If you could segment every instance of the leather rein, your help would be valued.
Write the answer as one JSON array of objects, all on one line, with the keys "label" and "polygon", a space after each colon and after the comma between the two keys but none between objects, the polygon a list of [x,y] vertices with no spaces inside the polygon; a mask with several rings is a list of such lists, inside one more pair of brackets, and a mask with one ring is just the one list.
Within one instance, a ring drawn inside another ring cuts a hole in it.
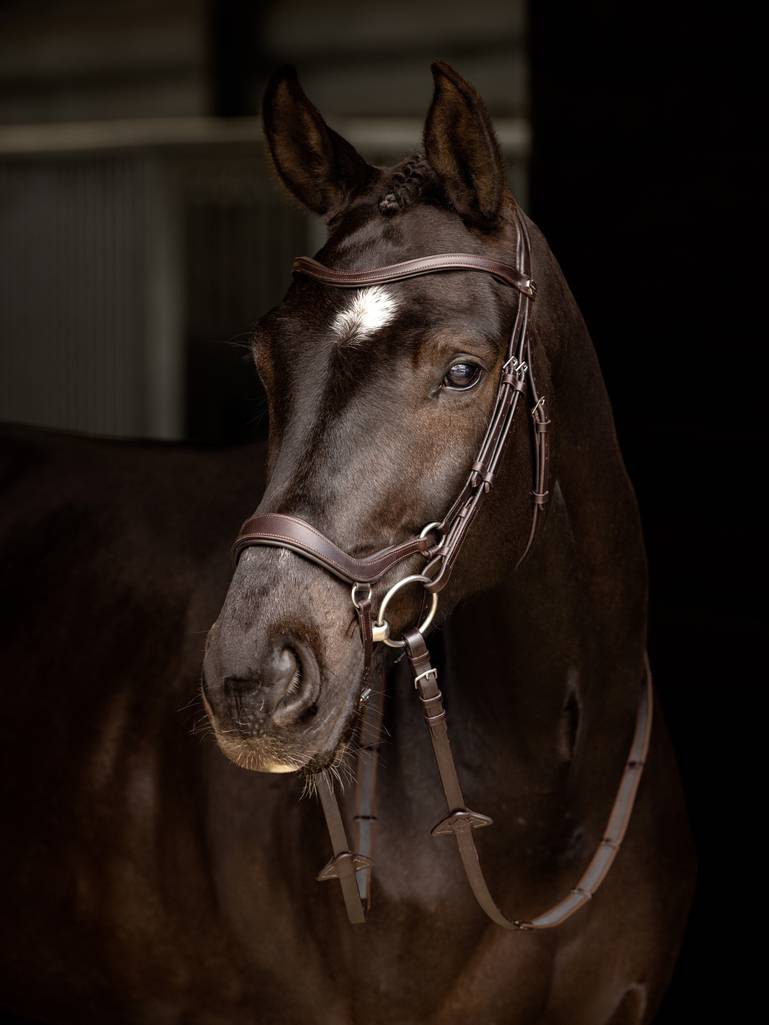
[{"label": "leather rein", "polygon": [[[371,906],[372,847],[376,819],[375,788],[384,694],[380,687],[375,695],[367,685],[375,642],[405,650],[433,748],[449,814],[430,831],[433,836],[454,835],[471,890],[483,910],[497,925],[513,931],[556,927],[592,898],[608,872],[626,834],[648,749],[652,722],[652,679],[647,653],[632,742],[604,834],[582,876],[562,900],[532,920],[507,919],[492,898],[481,867],[473,835],[474,829],[493,824],[490,818],[467,808],[451,751],[442,696],[424,637],[433,620],[440,591],[444,588],[482,500],[493,482],[521,396],[530,388],[534,447],[534,479],[531,526],[526,544],[515,566],[516,570],[530,550],[541,523],[548,497],[549,453],[545,397],[538,394],[534,379],[528,328],[529,308],[538,291],[530,273],[530,240],[524,220],[515,208],[518,231],[515,265],[472,254],[448,253],[418,258],[366,271],[337,271],[303,255],[294,259],[292,270],[336,287],[356,287],[393,282],[440,271],[481,270],[519,291],[520,296],[493,409],[480,449],[462,489],[441,521],[427,524],[418,535],[362,558],[351,557],[310,524],[298,518],[278,513],[257,513],[244,523],[232,547],[235,564],[245,549],[257,545],[283,546],[312,561],[351,586],[351,599],[358,618],[364,656],[355,815],[356,843],[351,848],[339,805],[327,772],[321,775],[318,789],[333,852],[332,858],[317,876],[320,881],[338,878],[350,923],[363,923]],[[422,623],[395,639],[385,616],[389,603],[400,589],[419,584],[424,590]],[[396,566],[419,553],[427,560],[422,572],[401,577],[383,596],[375,619],[372,604],[372,586]]]}]

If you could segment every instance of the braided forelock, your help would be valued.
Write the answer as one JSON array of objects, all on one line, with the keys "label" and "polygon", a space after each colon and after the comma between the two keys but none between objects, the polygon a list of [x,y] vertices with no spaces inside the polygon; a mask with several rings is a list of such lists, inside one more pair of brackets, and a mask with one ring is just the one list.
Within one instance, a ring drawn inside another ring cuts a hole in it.
[{"label": "braided forelock", "polygon": [[384,214],[392,214],[418,201],[428,188],[437,184],[437,178],[433,169],[421,152],[416,152],[404,160],[390,176],[389,189],[379,200],[379,210]]}]

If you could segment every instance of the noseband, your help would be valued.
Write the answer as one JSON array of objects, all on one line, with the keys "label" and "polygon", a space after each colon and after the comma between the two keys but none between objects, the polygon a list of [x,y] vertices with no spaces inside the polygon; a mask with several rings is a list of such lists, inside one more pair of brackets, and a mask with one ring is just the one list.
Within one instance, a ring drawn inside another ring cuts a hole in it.
[{"label": "noseband", "polygon": [[[362,272],[336,271],[306,256],[295,257],[292,270],[336,287],[355,287],[394,282],[438,271],[475,270],[488,273],[521,293],[500,377],[494,408],[482,442],[465,483],[441,521],[428,524],[415,536],[359,559],[347,554],[309,523],[292,516],[275,513],[256,514],[244,523],[232,549],[235,563],[246,548],[261,544],[288,548],[319,565],[349,585],[362,639],[364,666],[360,702],[364,710],[360,728],[355,822],[358,842],[350,848],[338,802],[326,773],[321,779],[319,794],[334,855],[317,877],[321,881],[338,877],[350,922],[363,923],[370,908],[373,830],[376,819],[374,798],[383,695],[381,687],[375,698],[367,684],[374,643],[405,649],[431,740],[449,814],[431,830],[432,836],[454,835],[468,882],[479,904],[494,922],[506,929],[527,930],[549,928],[561,924],[593,896],[611,867],[629,822],[649,743],[652,721],[651,674],[647,655],[631,748],[604,834],[580,880],[558,904],[531,920],[508,919],[495,904],[482,873],[472,830],[491,824],[493,820],[466,807],[450,746],[442,695],[423,635],[432,623],[441,590],[445,587],[483,498],[491,488],[521,396],[530,388],[534,454],[534,480],[531,523],[527,541],[513,569],[517,569],[530,550],[545,513],[549,474],[548,419],[534,380],[528,326],[529,308],[538,291],[530,273],[530,238],[517,206],[514,211],[518,227],[515,265],[472,254],[448,253],[418,258]],[[420,584],[424,590],[421,623],[394,639],[385,615],[391,600],[403,587]],[[403,576],[383,596],[375,620],[372,605],[372,587],[397,565],[418,554],[427,560],[420,573]]]}]

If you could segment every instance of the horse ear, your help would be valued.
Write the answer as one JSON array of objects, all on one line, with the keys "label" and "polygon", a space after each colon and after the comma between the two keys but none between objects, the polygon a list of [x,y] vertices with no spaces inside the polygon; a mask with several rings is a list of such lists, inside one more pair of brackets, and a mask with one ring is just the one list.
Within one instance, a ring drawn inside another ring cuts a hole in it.
[{"label": "horse ear", "polygon": [[446,194],[456,210],[463,219],[478,226],[489,227],[494,224],[501,210],[505,189],[505,171],[500,147],[489,114],[481,97],[450,65],[441,60],[435,60],[430,64],[434,82],[434,93],[423,131],[423,148],[427,160],[442,180]]},{"label": "horse ear", "polygon": [[263,126],[274,170],[289,192],[306,207],[328,220],[349,202],[354,195],[367,187],[379,172],[361,157],[352,145],[326,124],[316,107],[310,102],[299,83],[296,68],[285,64],[272,74],[265,89],[262,104]]}]

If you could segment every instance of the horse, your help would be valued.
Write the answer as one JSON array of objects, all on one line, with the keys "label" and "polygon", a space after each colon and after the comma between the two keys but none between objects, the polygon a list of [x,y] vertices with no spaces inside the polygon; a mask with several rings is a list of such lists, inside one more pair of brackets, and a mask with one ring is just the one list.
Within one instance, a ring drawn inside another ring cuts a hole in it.
[{"label": "horse", "polygon": [[[382,643],[368,651],[355,590],[289,544],[250,544],[229,562],[229,543],[258,498],[257,515],[297,518],[360,565],[375,552],[401,545],[444,520],[487,431],[521,294],[494,275],[458,268],[350,291],[299,273],[255,330],[252,355],[268,399],[268,445],[204,451],[57,437],[16,428],[4,431],[3,562],[6,582],[3,806],[9,828],[0,856],[4,886],[2,999],[9,1012],[39,1021],[450,1025],[471,1020],[519,1025],[643,1025],[653,1020],[673,972],[696,883],[696,857],[675,757],[657,699],[628,827],[600,888],[553,929],[501,928],[479,909],[449,839],[426,834],[446,810],[407,660]],[[452,66],[436,59],[421,149],[389,168],[370,164],[320,116],[289,65],[273,71],[261,101],[265,138],[277,188],[326,222],[329,237],[314,259],[340,275],[456,251],[511,267],[521,223],[530,239],[536,291],[528,323],[531,365],[550,425],[547,502],[530,545],[535,452],[518,420],[440,596],[426,641],[446,702],[451,749],[468,805],[494,820],[476,840],[491,892],[515,922],[528,922],[573,888],[602,839],[636,728],[639,687],[645,677],[648,579],[638,507],[620,452],[600,367],[584,321],[546,239],[509,191],[494,127],[481,96]],[[351,924],[337,885],[315,879],[333,851],[313,794],[330,797],[348,827],[360,728],[373,697],[381,703],[371,901],[364,924]],[[426,607],[417,587],[408,587],[388,607],[389,638],[412,637]],[[372,609],[405,573],[424,583],[424,545],[369,585]],[[199,684],[205,726],[189,729],[189,700]]]}]

